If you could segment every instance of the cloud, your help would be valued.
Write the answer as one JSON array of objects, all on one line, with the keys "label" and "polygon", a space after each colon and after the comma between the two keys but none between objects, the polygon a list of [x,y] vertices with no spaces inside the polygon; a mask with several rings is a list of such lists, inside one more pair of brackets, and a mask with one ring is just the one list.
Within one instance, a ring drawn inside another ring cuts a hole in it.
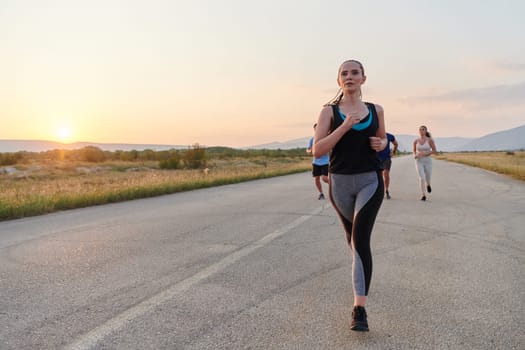
[{"label": "cloud", "polygon": [[496,68],[505,71],[525,71],[525,63],[511,62],[493,62],[492,65]]},{"label": "cloud", "polygon": [[508,61],[498,60],[493,60],[481,59],[477,58],[475,59],[470,59],[463,62],[462,65],[464,70],[477,72],[482,71],[487,71],[491,73],[498,74],[504,73],[505,74],[513,74],[525,71],[525,62]]},{"label": "cloud", "polygon": [[451,91],[445,93],[433,95],[409,97],[400,100],[401,102],[408,103],[447,102],[462,104],[472,108],[499,108],[507,105],[522,105],[525,101],[525,81],[515,84],[496,85],[485,87]]}]

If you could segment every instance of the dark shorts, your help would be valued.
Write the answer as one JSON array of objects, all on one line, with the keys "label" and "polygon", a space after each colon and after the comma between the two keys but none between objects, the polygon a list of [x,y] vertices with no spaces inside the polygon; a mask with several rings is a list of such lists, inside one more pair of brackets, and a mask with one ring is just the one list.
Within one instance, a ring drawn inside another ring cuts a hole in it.
[{"label": "dark shorts", "polygon": [[390,171],[392,162],[391,159],[385,159],[387,160],[383,160],[381,161],[381,165],[383,169],[383,170],[387,170]]},{"label": "dark shorts", "polygon": [[312,175],[313,177],[317,177],[323,175],[328,175],[328,164],[324,165],[318,165],[312,164],[313,168],[312,169]]}]

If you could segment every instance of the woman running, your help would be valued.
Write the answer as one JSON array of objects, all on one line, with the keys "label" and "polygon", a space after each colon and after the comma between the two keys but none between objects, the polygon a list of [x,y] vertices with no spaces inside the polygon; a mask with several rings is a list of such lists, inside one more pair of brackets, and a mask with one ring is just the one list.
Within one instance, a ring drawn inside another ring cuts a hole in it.
[{"label": "woman running", "polygon": [[334,100],[325,105],[319,116],[314,138],[313,154],[316,158],[330,151],[329,174],[330,178],[329,191],[330,199],[343,225],[353,258],[352,272],[354,304],[350,329],[358,331],[369,331],[365,308],[372,274],[372,258],[370,246],[370,239],[374,223],[383,199],[384,189],[381,166],[377,153],[387,146],[383,108],[375,104],[361,101],[361,86],[366,80],[363,64],[355,60],[349,60],[342,63],[339,68],[337,80],[340,89]]},{"label": "woman running", "polygon": [[420,126],[419,131],[420,137],[413,142],[413,152],[416,166],[416,170],[419,177],[419,185],[421,193],[421,200],[426,202],[425,186],[428,193],[432,192],[431,184],[432,162],[431,155],[437,153],[435,144],[426,126]]}]

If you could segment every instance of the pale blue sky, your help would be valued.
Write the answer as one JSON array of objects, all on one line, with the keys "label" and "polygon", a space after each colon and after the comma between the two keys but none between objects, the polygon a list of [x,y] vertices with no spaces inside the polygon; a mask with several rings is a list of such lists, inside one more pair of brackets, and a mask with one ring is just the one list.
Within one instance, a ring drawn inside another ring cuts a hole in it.
[{"label": "pale blue sky", "polygon": [[243,146],[309,136],[323,104],[337,92],[336,77],[339,64],[346,59],[358,59],[364,64],[368,79],[363,89],[364,99],[384,106],[387,128],[393,133],[416,134],[419,124],[425,124],[437,137],[456,136],[475,137],[525,124],[525,1],[371,1],[246,0],[148,1],[0,0],[0,117],[2,121],[0,139],[58,139],[58,129],[70,129],[69,141],[188,144]]}]

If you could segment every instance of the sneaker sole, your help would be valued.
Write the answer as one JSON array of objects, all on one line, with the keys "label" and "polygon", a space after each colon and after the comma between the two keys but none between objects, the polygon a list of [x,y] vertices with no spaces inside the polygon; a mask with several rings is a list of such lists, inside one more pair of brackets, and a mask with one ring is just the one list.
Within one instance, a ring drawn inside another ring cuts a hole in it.
[{"label": "sneaker sole", "polygon": [[354,331],[369,331],[369,328],[367,326],[363,326],[357,325],[350,328],[350,329]]}]

